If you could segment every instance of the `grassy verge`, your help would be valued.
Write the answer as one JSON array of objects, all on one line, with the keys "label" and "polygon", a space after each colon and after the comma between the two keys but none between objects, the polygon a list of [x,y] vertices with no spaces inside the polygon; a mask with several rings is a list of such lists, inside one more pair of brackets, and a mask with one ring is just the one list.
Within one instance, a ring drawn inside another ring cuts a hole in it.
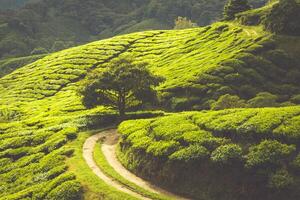
[{"label": "grassy verge", "polygon": [[96,131],[88,132],[83,132],[79,134],[77,139],[66,146],[73,149],[74,149],[74,153],[73,157],[72,157],[67,160],[68,170],[72,172],[76,175],[77,180],[79,181],[83,187],[84,193],[84,199],[91,200],[107,199],[114,200],[118,200],[122,199],[127,200],[137,200],[137,198],[131,196],[125,193],[121,192],[114,188],[108,185],[103,181],[95,175],[86,163],[82,155],[82,147],[86,139],[97,132],[100,132],[101,130]]},{"label": "grassy verge", "polygon": [[142,195],[149,198],[159,200],[170,200],[173,199],[164,195],[154,193],[144,189],[133,183],[129,181],[122,176],[116,171],[113,168],[108,162],[105,157],[101,149],[101,143],[97,143],[99,144],[95,146],[94,151],[94,159],[96,163],[106,175],[112,178],[122,184],[126,187],[133,191]]}]

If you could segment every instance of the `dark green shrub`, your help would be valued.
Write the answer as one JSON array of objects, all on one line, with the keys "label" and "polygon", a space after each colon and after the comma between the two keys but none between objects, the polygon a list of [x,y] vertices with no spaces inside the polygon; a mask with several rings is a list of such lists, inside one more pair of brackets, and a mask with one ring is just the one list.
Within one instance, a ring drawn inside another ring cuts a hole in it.
[{"label": "dark green shrub", "polygon": [[268,186],[277,190],[285,189],[289,187],[294,183],[294,179],[289,173],[287,170],[282,169],[275,172],[275,173],[270,176]]},{"label": "dark green shrub", "polygon": [[242,150],[240,146],[235,144],[229,144],[225,145],[222,145],[212,152],[211,156],[211,160],[216,163],[224,164],[228,164],[234,161],[240,161],[242,158]]},{"label": "dark green shrub", "polygon": [[300,104],[300,94],[293,96],[291,99],[292,102],[296,104]]},{"label": "dark green shrub", "polygon": [[246,156],[246,167],[250,168],[266,166],[273,165],[278,165],[284,160],[288,159],[295,150],[295,146],[291,145],[283,144],[275,140],[265,140],[260,143],[260,144],[253,146],[249,148],[249,152]]},{"label": "dark green shrub", "polygon": [[246,107],[246,105],[245,100],[240,99],[238,96],[235,96],[227,94],[222,96],[214,103],[213,103],[211,108],[214,110],[220,110],[232,108],[241,108]]},{"label": "dark green shrub", "polygon": [[243,85],[238,88],[239,94],[242,98],[248,99],[254,97],[258,92],[258,90],[254,87],[250,85]]},{"label": "dark green shrub", "polygon": [[294,160],[292,162],[292,166],[298,170],[300,171],[300,154],[298,154]]},{"label": "dark green shrub", "polygon": [[250,99],[247,103],[250,107],[256,108],[263,107],[275,107],[279,105],[277,102],[278,97],[277,96],[267,92],[261,92],[263,93],[258,93],[255,98]]},{"label": "dark green shrub", "polygon": [[264,21],[265,28],[270,31],[281,34],[298,35],[300,35],[300,20],[299,22],[300,14],[300,4],[298,3],[294,0],[280,0],[279,3],[275,4],[272,9],[270,13],[266,15],[266,17]]},{"label": "dark green shrub", "polygon": [[241,24],[250,26],[259,25],[261,23],[262,17],[261,13],[257,12],[247,12],[249,13],[245,13],[237,14],[236,17]]},{"label": "dark green shrub", "polygon": [[272,62],[274,64],[280,67],[284,67],[286,69],[293,68],[291,67],[296,65],[295,64],[294,60],[290,57],[289,56],[284,50],[278,49],[274,49],[276,50],[270,50],[264,54],[265,58]]},{"label": "dark green shrub", "polygon": [[227,20],[233,20],[238,13],[251,9],[251,6],[249,5],[247,0],[229,0],[227,4],[225,5],[224,10],[224,19]]}]

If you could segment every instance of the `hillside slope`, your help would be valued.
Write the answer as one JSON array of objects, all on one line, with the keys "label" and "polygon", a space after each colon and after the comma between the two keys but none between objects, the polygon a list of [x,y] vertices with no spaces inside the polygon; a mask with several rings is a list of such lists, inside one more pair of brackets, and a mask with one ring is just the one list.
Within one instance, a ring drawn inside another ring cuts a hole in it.
[{"label": "hillside slope", "polygon": [[[86,110],[82,105],[77,90],[81,82],[87,78],[87,74],[97,70],[104,70],[108,63],[122,54],[133,54],[140,61],[148,61],[150,70],[165,77],[166,81],[157,88],[161,96],[163,106],[172,110],[198,108],[206,108],[206,102],[228,92],[236,94],[243,98],[250,98],[262,91],[268,91],[281,97],[282,102],[290,100],[293,95],[299,93],[298,74],[299,67],[293,58],[293,54],[287,51],[279,51],[280,44],[277,38],[271,39],[270,34],[263,31],[258,27],[240,27],[233,23],[217,23],[207,27],[175,31],[151,31],[119,36],[54,53],[14,71],[0,79],[0,151],[0,186],[1,199],[76,199],[81,193],[81,188],[74,175],[68,171],[64,161],[68,157],[72,156],[73,150],[64,146],[71,140],[75,140],[80,129],[86,129],[91,124],[90,117],[96,115],[100,126],[107,125],[107,117],[113,117],[116,113],[109,108],[101,107],[91,110]],[[243,85],[250,85],[253,89],[251,94],[244,94],[241,89]],[[288,87],[280,88],[284,82]],[[286,71],[296,71],[290,75]]]}]

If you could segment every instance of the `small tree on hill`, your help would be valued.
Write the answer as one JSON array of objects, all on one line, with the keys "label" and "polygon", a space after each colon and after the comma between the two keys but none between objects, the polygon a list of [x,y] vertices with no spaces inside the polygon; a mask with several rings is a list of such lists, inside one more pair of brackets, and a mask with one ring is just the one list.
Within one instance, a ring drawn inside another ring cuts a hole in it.
[{"label": "small tree on hill", "polygon": [[175,25],[174,29],[178,30],[181,29],[186,29],[190,28],[197,27],[197,24],[192,22],[192,21],[188,19],[185,17],[181,17],[179,16],[175,21]]},{"label": "small tree on hill", "polygon": [[82,102],[85,106],[89,108],[94,107],[98,105],[103,105],[110,106],[118,110],[121,118],[123,118],[125,114],[126,109],[132,106],[136,102],[141,102],[143,103],[148,102],[152,102],[156,100],[156,93],[153,87],[159,85],[163,80],[163,78],[152,74],[150,72],[146,67],[148,63],[136,63],[132,57],[128,56],[126,57],[121,57],[113,61],[107,70],[103,72],[98,73],[89,78],[89,79],[84,85],[80,92],[83,96]]},{"label": "small tree on hill", "polygon": [[229,0],[227,4],[225,5],[224,10],[224,19],[227,20],[233,20],[235,17],[235,15],[241,12],[247,11],[247,10],[251,9],[251,7],[248,2],[247,0]]}]

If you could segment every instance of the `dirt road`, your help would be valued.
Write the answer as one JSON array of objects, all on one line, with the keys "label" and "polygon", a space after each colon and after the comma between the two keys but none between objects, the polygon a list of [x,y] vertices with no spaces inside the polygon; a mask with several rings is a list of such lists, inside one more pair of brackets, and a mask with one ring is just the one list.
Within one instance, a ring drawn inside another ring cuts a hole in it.
[{"label": "dirt road", "polygon": [[153,193],[162,194],[174,199],[183,200],[187,200],[187,199],[174,194],[169,192],[154,185],[138,177],[134,174],[127,170],[118,160],[116,156],[116,147],[118,140],[118,135],[116,129],[111,129],[92,136],[85,141],[83,148],[83,155],[87,163],[96,175],[108,184],[123,192],[127,193],[131,195],[140,199],[150,199],[127,188],[120,183],[107,176],[101,170],[96,164],[93,158],[93,150],[96,144],[99,140],[103,140],[102,151],[105,157],[108,162],[118,173],[129,181]]}]

